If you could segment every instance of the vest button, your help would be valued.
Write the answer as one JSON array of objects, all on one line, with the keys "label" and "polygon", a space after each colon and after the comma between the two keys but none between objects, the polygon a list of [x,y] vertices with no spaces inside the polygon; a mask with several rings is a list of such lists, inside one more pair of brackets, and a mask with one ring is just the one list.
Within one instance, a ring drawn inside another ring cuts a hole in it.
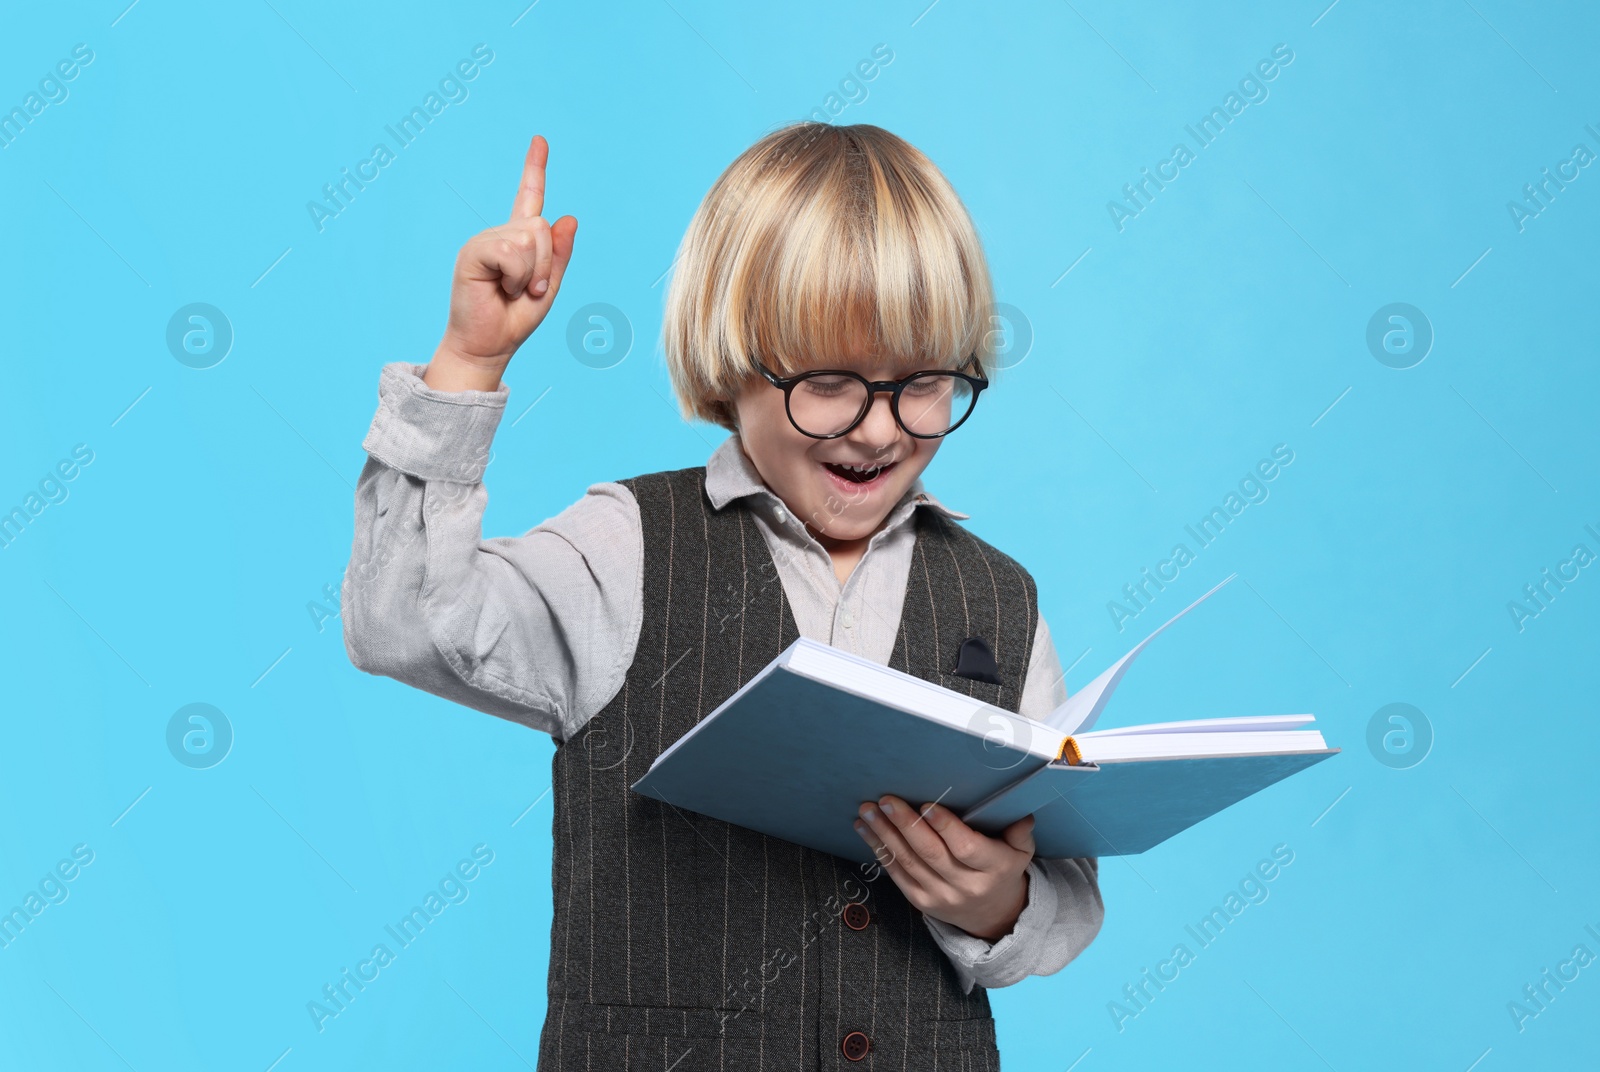
[{"label": "vest button", "polygon": [[863,1032],[853,1031],[844,1036],[841,1042],[841,1049],[844,1056],[852,1062],[858,1062],[866,1057],[871,1047],[870,1039]]},{"label": "vest button", "polygon": [[858,931],[865,929],[870,921],[870,913],[864,905],[858,902],[850,902],[844,907],[843,918],[845,924],[853,930]]}]

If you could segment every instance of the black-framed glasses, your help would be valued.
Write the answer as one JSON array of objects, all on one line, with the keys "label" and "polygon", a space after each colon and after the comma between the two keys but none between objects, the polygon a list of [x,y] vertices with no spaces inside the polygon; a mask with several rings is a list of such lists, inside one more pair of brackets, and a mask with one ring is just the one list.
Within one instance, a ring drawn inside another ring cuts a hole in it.
[{"label": "black-framed glasses", "polygon": [[[795,429],[812,438],[829,439],[843,437],[863,421],[879,391],[890,393],[892,415],[902,429],[915,438],[934,439],[949,434],[962,424],[974,409],[978,394],[990,384],[987,378],[948,370],[924,370],[893,381],[870,381],[854,371],[831,369],[810,370],[791,377],[779,377],[757,359],[755,366],[774,387],[784,390],[786,413]],[[976,365],[976,353],[968,361]]]}]

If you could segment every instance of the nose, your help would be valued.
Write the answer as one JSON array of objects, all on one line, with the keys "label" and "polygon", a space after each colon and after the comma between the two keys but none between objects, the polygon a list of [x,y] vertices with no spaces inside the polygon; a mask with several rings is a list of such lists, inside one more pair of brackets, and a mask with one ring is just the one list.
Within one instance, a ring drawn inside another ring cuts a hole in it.
[{"label": "nose", "polygon": [[874,395],[866,415],[861,422],[849,435],[853,441],[873,449],[883,450],[891,446],[899,439],[901,432],[892,412],[892,396],[887,392],[881,392]]}]

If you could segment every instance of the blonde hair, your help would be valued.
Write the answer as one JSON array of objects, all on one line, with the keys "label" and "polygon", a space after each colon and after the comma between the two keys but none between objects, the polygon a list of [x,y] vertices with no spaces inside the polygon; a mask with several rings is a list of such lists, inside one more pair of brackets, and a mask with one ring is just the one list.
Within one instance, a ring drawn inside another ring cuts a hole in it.
[{"label": "blonde hair", "polygon": [[662,347],[684,417],[734,427],[733,397],[755,371],[753,357],[781,376],[820,363],[847,366],[851,340],[861,340],[870,353],[905,366],[959,368],[975,353],[982,375],[992,373],[993,286],[976,229],[951,184],[923,153],[882,127],[801,121],[767,134],[733,161],[708,191],[683,237],[666,297]]}]

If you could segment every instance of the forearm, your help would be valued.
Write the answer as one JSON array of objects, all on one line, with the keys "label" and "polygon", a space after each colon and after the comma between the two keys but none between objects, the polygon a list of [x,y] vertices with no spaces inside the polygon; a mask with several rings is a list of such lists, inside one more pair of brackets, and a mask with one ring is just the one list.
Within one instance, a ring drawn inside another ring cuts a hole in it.
[{"label": "forearm", "polygon": [[364,444],[370,454],[357,485],[353,547],[341,602],[347,652],[357,667],[549,732],[556,727],[544,699],[499,678],[485,658],[507,625],[506,613],[489,596],[492,564],[478,561],[482,514],[487,498],[481,479],[507,391],[462,395],[449,404],[415,399],[415,368],[385,367],[380,383],[380,405]]},{"label": "forearm", "polygon": [[495,652],[509,623],[507,614],[489,595],[494,589],[488,569],[475,568],[477,529],[486,497],[481,484],[448,486],[414,477],[369,457],[357,485],[356,528],[350,564],[346,571],[341,604],[347,654],[358,669],[392,678],[435,695],[551,733],[559,732],[559,719],[549,699],[519,685],[500,665],[511,661],[505,651]]},{"label": "forearm", "polygon": [[410,363],[393,363],[382,370],[379,408],[364,444],[370,456],[357,486],[355,536],[341,604],[347,652],[355,665],[471,707],[565,738],[604,702],[638,632],[638,573],[642,550],[635,503],[619,485],[595,485],[580,503],[520,537],[481,538],[482,517],[488,498],[482,475],[508,392],[443,391],[431,388]]}]

